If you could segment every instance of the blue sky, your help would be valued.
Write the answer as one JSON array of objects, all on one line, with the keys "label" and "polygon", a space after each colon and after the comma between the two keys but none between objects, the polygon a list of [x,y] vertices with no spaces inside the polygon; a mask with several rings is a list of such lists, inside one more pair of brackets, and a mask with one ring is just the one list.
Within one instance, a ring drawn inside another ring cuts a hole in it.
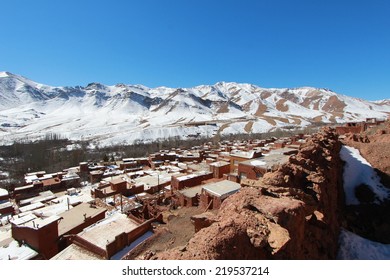
[{"label": "blue sky", "polygon": [[213,84],[219,81],[230,81],[251,83],[264,87],[289,87],[308,86],[329,88],[339,93],[371,100],[390,98],[390,1],[287,0],[220,0],[145,0],[139,1],[113,0],[109,1],[71,0],[64,1],[50,0],[0,0],[0,71],[9,71],[45,84],[60,86],[86,85],[90,82],[99,82],[110,85],[118,83],[141,84],[149,86],[189,87],[202,84]]}]

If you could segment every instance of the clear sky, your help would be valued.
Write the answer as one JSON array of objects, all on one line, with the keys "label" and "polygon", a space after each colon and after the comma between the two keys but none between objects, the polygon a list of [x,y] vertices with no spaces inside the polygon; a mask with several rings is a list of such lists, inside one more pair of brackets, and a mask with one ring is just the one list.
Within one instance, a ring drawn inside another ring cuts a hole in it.
[{"label": "clear sky", "polygon": [[252,0],[109,0],[0,0],[0,71],[7,71],[19,74],[41,83],[57,86],[85,85],[92,81],[112,85],[117,83],[140,84],[148,86],[189,87],[204,84],[213,84],[219,81],[252,83],[264,87],[291,87],[308,86],[329,88],[339,93],[371,100],[390,98],[390,1],[384,0]]}]

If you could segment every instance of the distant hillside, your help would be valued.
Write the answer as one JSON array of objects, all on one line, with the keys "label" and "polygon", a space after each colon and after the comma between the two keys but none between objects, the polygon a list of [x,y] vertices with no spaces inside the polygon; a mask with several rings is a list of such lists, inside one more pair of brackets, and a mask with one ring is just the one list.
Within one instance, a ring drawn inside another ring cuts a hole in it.
[{"label": "distant hillside", "polygon": [[85,87],[54,87],[40,84],[23,77],[6,72],[0,72],[0,144],[5,144],[22,139],[39,139],[48,134],[59,134],[72,140],[85,140],[102,145],[125,143],[131,143],[137,140],[148,141],[177,136],[184,138],[222,134],[249,133],[267,132],[279,128],[295,126],[299,128],[321,122],[328,123],[354,121],[360,121],[367,117],[386,118],[390,115],[390,100],[372,102],[337,94],[329,90],[307,87],[290,89],[264,88],[249,84],[228,83],[220,82],[214,85],[199,86],[192,88],[168,88],[164,87],[150,88],[140,85],[127,85],[121,84],[110,86],[92,82]]}]

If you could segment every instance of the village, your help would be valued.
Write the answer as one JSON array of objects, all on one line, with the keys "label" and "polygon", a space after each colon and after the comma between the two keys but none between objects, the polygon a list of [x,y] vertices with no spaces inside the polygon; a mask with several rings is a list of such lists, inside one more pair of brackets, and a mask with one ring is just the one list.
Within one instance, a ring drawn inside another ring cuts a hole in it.
[{"label": "village", "polygon": [[[226,198],[246,187],[248,180],[259,180],[265,173],[275,170],[282,164],[288,161],[290,156],[296,154],[299,148],[311,135],[298,134],[288,137],[241,141],[223,141],[216,145],[209,143],[185,150],[178,148],[160,151],[141,158],[126,158],[109,162],[81,162],[78,166],[70,167],[59,172],[48,174],[44,170],[25,174],[25,184],[16,188],[11,192],[0,188],[0,259],[53,259],[57,260],[78,259],[131,259],[134,252],[145,246],[149,239],[164,240],[164,238],[156,239],[158,228],[177,223],[178,231],[188,234],[180,242],[187,242],[192,235],[203,227],[201,216],[210,212],[217,211]],[[369,119],[359,124],[348,124],[335,128],[341,134],[379,124],[376,120]],[[174,241],[180,237],[174,237],[166,241],[176,245],[182,245]]]}]

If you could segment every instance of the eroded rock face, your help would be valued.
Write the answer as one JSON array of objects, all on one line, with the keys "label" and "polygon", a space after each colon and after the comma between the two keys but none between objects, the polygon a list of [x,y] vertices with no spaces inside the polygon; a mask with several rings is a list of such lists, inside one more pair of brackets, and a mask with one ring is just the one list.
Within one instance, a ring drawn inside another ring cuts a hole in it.
[{"label": "eroded rock face", "polygon": [[299,153],[274,172],[266,174],[262,180],[254,182],[250,187],[244,187],[237,193],[226,199],[222,204],[219,212],[206,227],[198,231],[184,248],[172,250],[158,254],[154,258],[163,259],[332,259],[336,258],[340,222],[338,216],[343,201],[342,180],[342,163],[339,156],[341,145],[335,132],[329,128],[314,136],[300,149]]},{"label": "eroded rock face", "polygon": [[215,222],[217,221],[216,215],[211,213],[212,212],[207,212],[197,215],[191,217],[191,220],[194,225],[195,229],[195,232],[197,232],[202,229],[209,226]]},{"label": "eroded rock face", "polygon": [[[345,140],[344,139],[345,144],[354,147],[358,149],[363,157],[377,170],[377,172],[381,177],[383,184],[389,188],[390,188],[390,121],[386,121],[385,123],[378,127],[374,127],[370,129],[364,133],[360,134],[348,134]],[[367,139],[367,141],[361,141],[361,139]]]},{"label": "eroded rock face", "polygon": [[[373,203],[373,195],[365,185],[359,185],[356,190],[356,194],[362,204],[358,205],[349,205],[345,207],[345,228],[361,236],[371,240],[387,244],[390,244],[390,217],[388,213],[390,212],[390,201],[384,201],[381,205]],[[370,128],[362,134],[348,134],[344,141],[346,145],[359,149],[361,154],[373,167],[381,178],[381,183],[386,187],[390,189],[390,120],[379,126]]]}]

